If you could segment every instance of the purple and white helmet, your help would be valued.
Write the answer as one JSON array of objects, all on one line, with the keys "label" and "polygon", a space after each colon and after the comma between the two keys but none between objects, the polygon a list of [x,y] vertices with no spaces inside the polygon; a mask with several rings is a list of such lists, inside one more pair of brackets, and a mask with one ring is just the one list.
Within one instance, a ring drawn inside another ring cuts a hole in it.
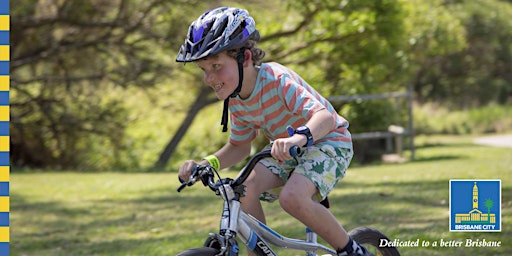
[{"label": "purple and white helmet", "polygon": [[180,50],[176,59],[177,62],[191,62],[214,55],[226,50],[241,48],[250,37],[257,41],[259,40],[259,33],[256,29],[254,20],[246,10],[237,8],[227,7],[220,7],[215,9],[208,11],[202,15],[190,25],[186,39]]}]

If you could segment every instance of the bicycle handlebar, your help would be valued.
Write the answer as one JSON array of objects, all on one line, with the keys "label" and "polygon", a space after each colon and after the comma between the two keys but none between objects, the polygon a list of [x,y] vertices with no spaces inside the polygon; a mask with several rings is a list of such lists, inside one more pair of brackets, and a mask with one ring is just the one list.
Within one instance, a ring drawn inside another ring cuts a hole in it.
[{"label": "bicycle handlebar", "polygon": [[[182,183],[176,192],[180,192],[187,186],[192,186],[197,180],[199,178],[202,180],[204,185],[215,191],[217,189],[218,185],[214,182],[213,167],[206,165],[197,165],[193,167],[191,176],[188,181],[184,182],[180,179]],[[230,187],[236,187],[244,183],[256,165],[259,161],[265,158],[272,157],[270,150],[264,150],[253,155],[238,177],[230,182]],[[299,155],[301,151],[300,146],[292,146],[289,150],[290,156],[295,157]],[[203,180],[203,176],[207,176],[207,180]]]}]

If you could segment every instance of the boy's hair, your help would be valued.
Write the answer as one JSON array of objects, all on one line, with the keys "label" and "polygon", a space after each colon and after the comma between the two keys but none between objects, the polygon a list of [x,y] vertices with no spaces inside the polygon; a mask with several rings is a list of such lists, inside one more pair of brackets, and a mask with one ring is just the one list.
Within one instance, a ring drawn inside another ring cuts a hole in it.
[{"label": "boy's hair", "polygon": [[[257,41],[253,39],[248,39],[245,43],[243,47],[247,49],[251,50],[252,56],[252,60],[254,65],[260,65],[265,55],[266,54],[264,50],[258,47],[257,46]],[[233,49],[227,51],[228,56],[232,57],[236,59],[238,53],[240,49]]]}]

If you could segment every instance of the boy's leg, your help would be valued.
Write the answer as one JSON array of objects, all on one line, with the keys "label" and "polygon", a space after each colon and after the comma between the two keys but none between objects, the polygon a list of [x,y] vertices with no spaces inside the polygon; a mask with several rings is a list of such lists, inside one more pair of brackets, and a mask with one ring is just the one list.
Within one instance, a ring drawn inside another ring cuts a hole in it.
[{"label": "boy's leg", "polygon": [[290,177],[280,194],[279,200],[283,209],[291,215],[313,230],[335,249],[344,248],[347,244],[349,240],[349,236],[343,227],[339,223],[329,210],[319,203],[313,200],[313,198],[318,192],[316,186],[306,177],[300,174],[293,173]]},{"label": "boy's leg", "polygon": [[[264,192],[271,189],[283,186],[285,182],[267,168],[261,164],[257,164],[255,168],[243,185],[246,185],[246,193],[244,197],[241,197],[241,206],[243,211],[251,215],[260,221],[266,224],[264,213],[261,204],[260,199],[260,195]],[[250,252],[248,252],[248,255],[255,255]]]},{"label": "boy's leg", "polygon": [[358,244],[350,238],[344,228],[338,222],[329,210],[319,203],[313,200],[313,196],[318,192],[316,187],[310,179],[300,174],[292,174],[290,178],[284,187],[280,195],[280,201],[282,208],[314,231],[334,248],[336,249],[339,255],[370,255],[364,247]]}]

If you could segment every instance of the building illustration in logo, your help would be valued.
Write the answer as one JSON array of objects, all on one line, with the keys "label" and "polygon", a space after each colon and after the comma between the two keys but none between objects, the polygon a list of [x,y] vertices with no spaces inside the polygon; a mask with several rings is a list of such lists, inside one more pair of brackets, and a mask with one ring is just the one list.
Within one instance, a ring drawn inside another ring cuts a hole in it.
[{"label": "building illustration in logo", "polygon": [[474,182],[472,197],[472,205],[473,209],[467,213],[455,213],[455,224],[492,224],[496,223],[496,217],[494,213],[490,213],[490,210],[494,204],[493,200],[488,199],[484,202],[484,206],[487,208],[487,212],[484,213],[478,209],[479,202],[478,193],[478,189],[477,182]]},{"label": "building illustration in logo", "polygon": [[501,232],[501,180],[450,180],[450,231],[461,232]]}]

